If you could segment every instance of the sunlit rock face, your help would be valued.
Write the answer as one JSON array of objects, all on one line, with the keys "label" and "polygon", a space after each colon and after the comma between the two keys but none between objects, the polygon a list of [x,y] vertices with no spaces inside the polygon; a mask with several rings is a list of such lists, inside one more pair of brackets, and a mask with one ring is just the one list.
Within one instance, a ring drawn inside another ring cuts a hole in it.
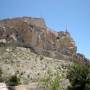
[{"label": "sunlit rock face", "polygon": [[16,45],[26,47],[28,48],[32,48],[33,51],[39,54],[42,54],[50,57],[59,58],[62,56],[63,57],[61,54],[66,55],[71,55],[76,52],[76,48],[75,43],[71,37],[69,32],[65,31],[67,32],[59,31],[61,32],[54,32],[54,30],[49,29],[46,25],[44,19],[40,18],[24,17],[20,18],[6,19],[0,21],[0,43],[1,43],[0,45],[4,44],[4,45],[8,44],[6,45]]},{"label": "sunlit rock face", "polygon": [[0,90],[8,90],[8,89],[5,83],[0,83]]}]

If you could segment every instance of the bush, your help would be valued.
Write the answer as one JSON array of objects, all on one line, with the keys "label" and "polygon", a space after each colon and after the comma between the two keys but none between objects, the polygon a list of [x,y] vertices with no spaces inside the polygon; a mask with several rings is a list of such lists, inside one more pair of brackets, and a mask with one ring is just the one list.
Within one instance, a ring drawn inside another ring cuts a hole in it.
[{"label": "bush", "polygon": [[70,90],[90,90],[90,71],[89,67],[86,66],[81,64],[75,63],[71,66],[70,67],[68,71],[67,76],[67,77],[69,80],[71,84],[71,87],[67,88]]},{"label": "bush", "polygon": [[15,75],[11,76],[7,83],[9,84],[7,85],[14,86],[18,86],[16,85],[20,84],[20,79],[16,76],[18,75]]},{"label": "bush", "polygon": [[51,71],[48,72],[48,77],[45,77],[43,81],[42,79],[42,82],[44,86],[45,90],[62,90],[60,86],[60,81],[61,77],[57,71],[56,74],[53,76]]},{"label": "bush", "polygon": [[3,71],[2,73],[2,69],[0,69],[0,82],[4,81],[3,80],[2,77]]},{"label": "bush", "polygon": [[51,85],[51,89],[49,90],[59,90],[60,86],[60,76],[59,77],[58,73],[54,79],[53,81],[52,79]]}]

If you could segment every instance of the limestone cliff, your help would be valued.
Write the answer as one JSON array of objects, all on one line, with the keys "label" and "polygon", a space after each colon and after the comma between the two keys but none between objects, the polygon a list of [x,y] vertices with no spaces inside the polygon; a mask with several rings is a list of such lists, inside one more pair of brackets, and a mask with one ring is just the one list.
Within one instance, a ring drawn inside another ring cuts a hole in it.
[{"label": "limestone cliff", "polygon": [[74,41],[71,37],[69,32],[65,31],[67,32],[62,31],[58,32],[54,32],[54,31],[49,29],[46,25],[43,19],[41,18],[24,17],[20,18],[9,19],[1,20],[0,23],[0,41],[1,45],[3,44],[8,45],[12,45],[21,46],[25,47],[30,48],[36,53],[39,54],[43,54],[43,55],[55,58],[61,58],[61,59],[65,57],[63,56],[70,56],[74,53],[76,53],[76,46]]}]

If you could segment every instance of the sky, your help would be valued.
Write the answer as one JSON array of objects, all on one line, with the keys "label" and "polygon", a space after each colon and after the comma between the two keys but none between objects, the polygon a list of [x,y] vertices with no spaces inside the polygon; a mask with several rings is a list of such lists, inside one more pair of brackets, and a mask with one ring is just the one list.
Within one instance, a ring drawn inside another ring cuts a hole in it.
[{"label": "sky", "polygon": [[67,24],[67,28],[74,40],[75,40],[78,51],[76,52],[82,53],[88,58],[90,59],[90,40],[89,42],[90,36],[89,38],[90,34],[90,0],[0,0],[0,19],[10,18],[17,17],[28,16],[33,17],[44,18],[45,21],[47,26],[55,31],[65,31]]}]

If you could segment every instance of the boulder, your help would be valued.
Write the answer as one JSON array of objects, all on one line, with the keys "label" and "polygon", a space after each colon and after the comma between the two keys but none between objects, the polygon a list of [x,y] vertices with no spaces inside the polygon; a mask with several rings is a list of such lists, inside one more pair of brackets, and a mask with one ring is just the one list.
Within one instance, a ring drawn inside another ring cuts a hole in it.
[{"label": "boulder", "polygon": [[15,86],[15,88],[13,89],[18,90],[28,90],[25,85],[18,85],[20,86]]},{"label": "boulder", "polygon": [[8,90],[8,89],[5,83],[0,83],[0,90]]}]

